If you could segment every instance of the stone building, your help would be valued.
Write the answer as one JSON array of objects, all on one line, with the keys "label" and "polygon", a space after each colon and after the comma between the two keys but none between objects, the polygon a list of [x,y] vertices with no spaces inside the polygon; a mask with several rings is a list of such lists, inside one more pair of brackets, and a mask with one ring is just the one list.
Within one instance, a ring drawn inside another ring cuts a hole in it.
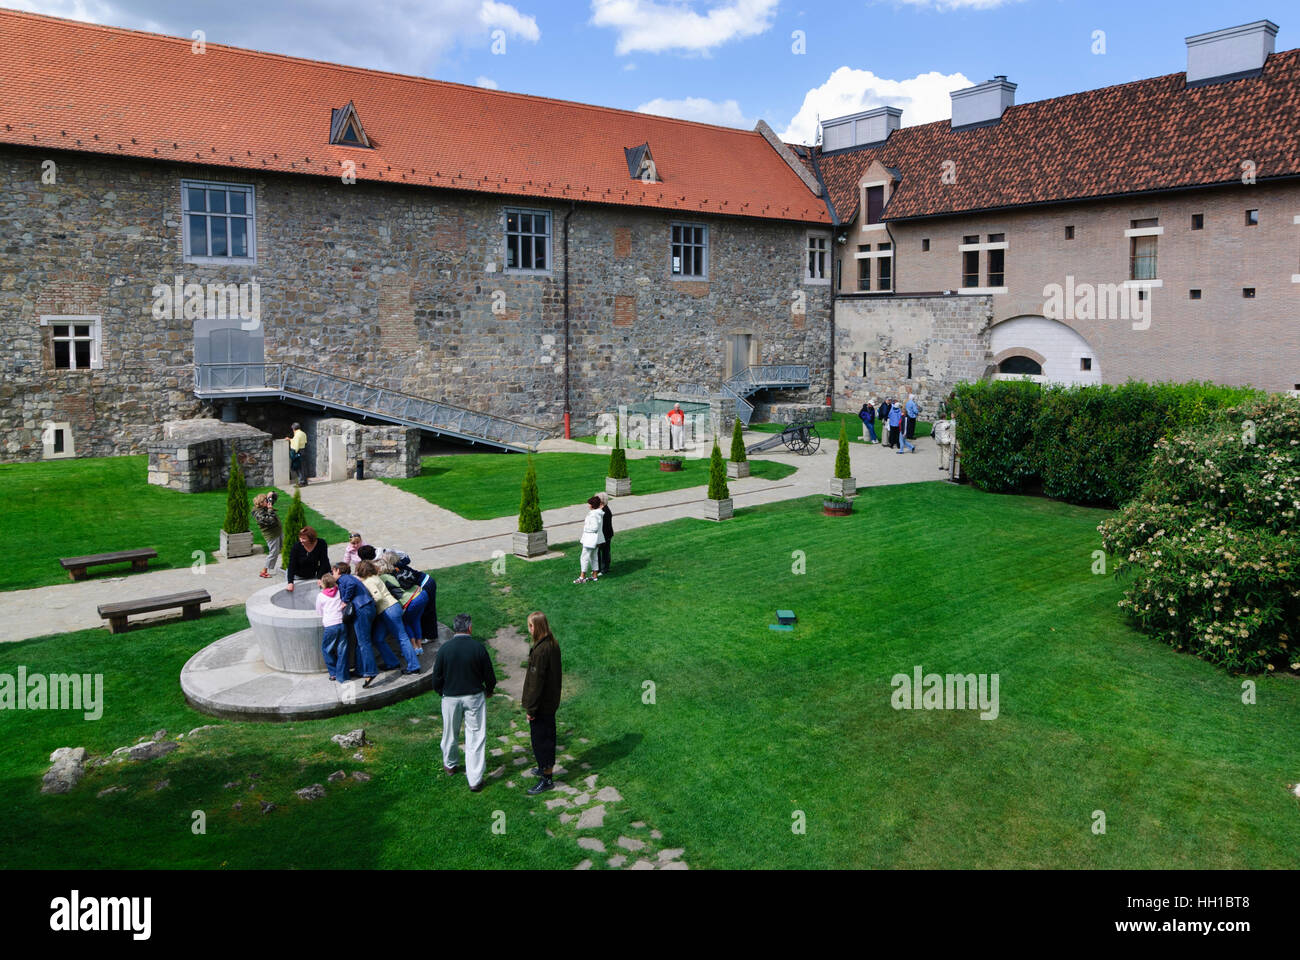
[{"label": "stone building", "polygon": [[1188,71],[1037,102],[1015,104],[1016,85],[1003,76],[952,94],[952,120],[901,128],[901,112],[888,106],[824,122],[821,146],[799,152],[824,187],[835,230],[835,405],[853,410],[874,391],[889,394],[913,386],[930,412],[957,382],[989,376],[1025,376],[1062,383],[1117,383],[1129,380],[1205,380],[1277,391],[1300,390],[1300,98],[1300,49],[1273,53],[1274,23],[1261,21],[1187,39]]},{"label": "stone building", "polygon": [[547,434],[587,432],[597,414],[685,383],[712,389],[753,364],[803,365],[815,401],[827,395],[830,361],[829,215],[815,177],[766,126],[744,131],[210,45],[11,11],[0,11],[0,324],[0,456],[11,459],[141,452],[167,420],[223,413],[282,437],[295,409],[256,403],[283,398],[286,375],[301,384],[329,378],[333,410],[367,414],[367,404],[414,398],[539,427]]}]

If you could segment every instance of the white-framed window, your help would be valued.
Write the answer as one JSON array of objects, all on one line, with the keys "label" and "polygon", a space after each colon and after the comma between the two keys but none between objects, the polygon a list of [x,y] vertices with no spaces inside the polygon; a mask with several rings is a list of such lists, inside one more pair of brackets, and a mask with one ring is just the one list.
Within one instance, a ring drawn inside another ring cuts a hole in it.
[{"label": "white-framed window", "polygon": [[212,264],[253,264],[256,258],[254,191],[253,185],[189,180],[181,180],[184,257],[186,262]]},{"label": "white-framed window", "polygon": [[42,441],[42,459],[57,459],[72,458],[76,456],[74,442],[70,423],[45,421],[41,427]]},{"label": "white-framed window", "polygon": [[892,280],[893,246],[892,242],[882,242],[875,245],[875,250],[871,244],[860,244],[854,258],[858,261],[858,289],[862,292],[892,292]]},{"label": "white-framed window", "polygon": [[670,259],[671,278],[708,279],[708,229],[706,225],[686,223],[672,223],[671,228]]},{"label": "white-framed window", "polygon": [[552,218],[549,211],[521,209],[506,209],[505,214],[505,268],[507,272],[544,274],[551,272],[551,236]]},{"label": "white-framed window", "polygon": [[830,257],[831,241],[829,235],[817,232],[808,232],[806,236],[806,257],[804,282],[811,284],[830,284]]},{"label": "white-framed window", "polygon": [[100,316],[41,316],[40,325],[48,328],[52,352],[53,369],[81,370],[102,368],[101,322]]}]

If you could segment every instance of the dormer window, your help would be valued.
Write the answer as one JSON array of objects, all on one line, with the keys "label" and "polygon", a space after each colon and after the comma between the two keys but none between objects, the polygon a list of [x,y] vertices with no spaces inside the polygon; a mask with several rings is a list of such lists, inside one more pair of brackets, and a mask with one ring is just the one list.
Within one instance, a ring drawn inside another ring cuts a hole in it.
[{"label": "dormer window", "polygon": [[330,137],[330,143],[336,145],[365,148],[369,148],[373,146],[362,126],[353,103],[349,102],[344,108],[332,110]]},{"label": "dormer window", "polygon": [[625,158],[627,162],[630,178],[647,183],[663,182],[647,142],[639,146],[625,149]]}]

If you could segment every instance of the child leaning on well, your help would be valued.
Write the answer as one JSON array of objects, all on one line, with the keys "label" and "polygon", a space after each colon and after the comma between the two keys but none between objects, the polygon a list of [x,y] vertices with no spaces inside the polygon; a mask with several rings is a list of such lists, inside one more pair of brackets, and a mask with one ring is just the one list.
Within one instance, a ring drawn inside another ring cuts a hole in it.
[{"label": "child leaning on well", "polygon": [[344,603],[339,596],[337,576],[330,572],[319,579],[320,588],[315,603],[315,609],[322,618],[323,628],[322,652],[330,679],[342,682],[347,682],[347,632],[343,622]]}]

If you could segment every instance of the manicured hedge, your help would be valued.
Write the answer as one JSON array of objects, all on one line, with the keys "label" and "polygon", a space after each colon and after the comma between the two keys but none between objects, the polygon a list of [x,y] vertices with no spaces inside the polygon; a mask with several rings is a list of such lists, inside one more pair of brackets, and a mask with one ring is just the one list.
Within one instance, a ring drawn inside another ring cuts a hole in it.
[{"label": "manicured hedge", "polygon": [[1104,547],[1118,558],[1118,572],[1131,577],[1121,604],[1141,629],[1173,645],[1234,671],[1300,669],[1296,643],[1300,628],[1300,543],[1294,533],[1300,514],[1300,400],[1273,396],[1251,399],[1240,408],[1211,414],[1208,421],[1156,445],[1146,481],[1138,495],[1101,526]]},{"label": "manicured hedge", "polygon": [[988,381],[958,386],[954,408],[964,473],[977,485],[992,492],[1016,492],[1041,484],[1043,494],[1073,503],[1115,507],[1133,497],[1142,484],[1156,442],[1204,422],[1216,412],[1262,395],[1247,388],[1229,388],[1206,383],[1129,383],[1080,387],[1044,386],[1024,381]]}]

